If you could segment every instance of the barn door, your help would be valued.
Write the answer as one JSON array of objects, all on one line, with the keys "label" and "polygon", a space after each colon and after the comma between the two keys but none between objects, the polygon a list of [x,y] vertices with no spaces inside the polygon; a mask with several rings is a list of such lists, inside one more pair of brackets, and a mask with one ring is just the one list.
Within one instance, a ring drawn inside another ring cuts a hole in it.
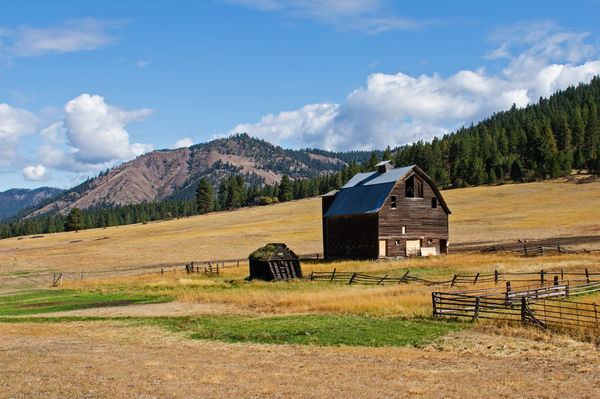
[{"label": "barn door", "polygon": [[379,257],[386,257],[387,255],[387,241],[385,240],[379,240]]},{"label": "barn door", "polygon": [[409,256],[416,256],[420,255],[420,250],[421,246],[420,244],[420,240],[407,240],[406,243],[406,255]]}]

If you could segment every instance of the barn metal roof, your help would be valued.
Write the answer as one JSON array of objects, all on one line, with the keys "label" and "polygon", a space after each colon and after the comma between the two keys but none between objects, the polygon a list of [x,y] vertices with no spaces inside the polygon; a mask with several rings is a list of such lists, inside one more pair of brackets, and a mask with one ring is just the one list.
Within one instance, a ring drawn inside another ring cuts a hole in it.
[{"label": "barn metal roof", "polygon": [[327,211],[324,216],[334,216],[367,213],[373,213],[379,211],[397,181],[413,169],[414,165],[411,166],[388,170],[384,173],[376,172],[360,173],[356,175],[344,185]]}]

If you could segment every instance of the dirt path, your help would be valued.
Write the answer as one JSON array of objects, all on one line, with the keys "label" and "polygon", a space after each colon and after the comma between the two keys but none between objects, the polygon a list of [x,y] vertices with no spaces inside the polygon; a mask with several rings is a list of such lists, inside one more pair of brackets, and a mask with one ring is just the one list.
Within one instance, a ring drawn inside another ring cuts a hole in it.
[{"label": "dirt path", "polygon": [[188,340],[151,327],[131,327],[109,322],[55,324],[0,324],[0,384],[3,397],[65,397],[100,398],[125,397],[148,398],[226,397],[371,398],[376,397],[409,398],[463,398],[467,397],[490,398],[532,397],[545,398],[577,397],[594,399],[600,391],[600,364],[597,350],[591,345],[566,341],[553,344],[533,339],[515,339],[470,332],[468,338],[460,334],[450,336],[441,344],[420,349],[410,348],[367,348],[240,344]]}]

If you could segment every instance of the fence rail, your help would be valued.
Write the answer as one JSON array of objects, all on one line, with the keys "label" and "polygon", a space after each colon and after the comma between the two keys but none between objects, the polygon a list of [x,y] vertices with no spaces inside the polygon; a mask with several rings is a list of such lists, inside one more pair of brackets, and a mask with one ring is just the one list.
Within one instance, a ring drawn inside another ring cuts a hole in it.
[{"label": "fence rail", "polygon": [[599,252],[600,249],[589,249],[583,248],[580,250],[571,249],[563,245],[557,244],[535,245],[528,245],[525,243],[517,245],[513,244],[501,245],[495,245],[482,249],[481,252],[510,252],[526,256],[540,256],[552,254],[562,254],[564,253],[569,254],[588,253]]},{"label": "fence rail", "polygon": [[444,316],[464,317],[474,319],[491,319],[515,321],[519,320],[525,323],[533,323],[544,328],[600,328],[597,304],[591,303],[577,302],[561,299],[583,294],[600,291],[600,276],[594,279],[588,274],[585,278],[561,281],[554,285],[530,289],[515,291],[510,290],[510,283],[505,290],[499,289],[476,290],[456,293],[446,292],[432,292],[433,315],[437,317]]},{"label": "fence rail", "polygon": [[342,272],[335,269],[331,272],[326,272],[310,271],[309,280],[321,281],[340,282],[351,284],[357,283],[362,284],[372,284],[376,285],[389,284],[397,284],[413,282],[418,282],[427,285],[449,284],[452,280],[436,281],[428,280],[409,275],[409,271],[406,271],[402,276],[392,277],[386,274],[385,276],[370,275],[356,272]]}]

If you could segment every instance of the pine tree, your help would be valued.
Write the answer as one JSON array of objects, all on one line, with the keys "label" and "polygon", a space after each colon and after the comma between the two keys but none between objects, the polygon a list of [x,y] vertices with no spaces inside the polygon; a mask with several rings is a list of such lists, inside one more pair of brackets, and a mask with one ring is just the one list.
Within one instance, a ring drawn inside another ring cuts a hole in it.
[{"label": "pine tree", "polygon": [[202,214],[210,212],[214,209],[214,191],[209,181],[205,178],[201,178],[199,182],[198,187],[196,191],[196,200],[198,212]]},{"label": "pine tree", "polygon": [[293,190],[291,182],[288,176],[287,175],[283,175],[283,176],[280,183],[279,190],[279,201],[289,201],[293,199]]},{"label": "pine tree", "polygon": [[65,230],[69,231],[73,231],[73,230],[77,232],[78,230],[83,229],[83,217],[82,212],[79,208],[75,207],[70,212],[67,217],[65,224]]}]

